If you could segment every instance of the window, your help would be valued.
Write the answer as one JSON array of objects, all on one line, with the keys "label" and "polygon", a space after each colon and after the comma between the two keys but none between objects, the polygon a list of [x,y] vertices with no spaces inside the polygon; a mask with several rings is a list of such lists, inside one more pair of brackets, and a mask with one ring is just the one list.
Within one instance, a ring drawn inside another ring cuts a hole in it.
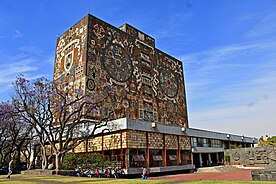
[{"label": "window", "polygon": [[134,167],[137,168],[141,167],[146,166],[146,150],[144,149],[131,149],[129,150],[130,160],[130,167]]},{"label": "window", "polygon": [[163,161],[163,159],[162,155],[154,155],[152,156],[153,160],[154,161]]},{"label": "window", "polygon": [[178,155],[178,150],[166,150],[166,159],[167,157],[166,161],[166,165],[169,166],[174,166],[178,165],[178,160],[177,153]]},{"label": "window", "polygon": [[181,164],[183,165],[187,165],[191,164],[192,160],[191,162],[191,151],[187,150],[182,150],[180,151],[181,157]]},{"label": "window", "polygon": [[136,162],[140,161],[141,163],[141,161],[144,162],[145,160],[144,155],[133,155],[133,159],[131,160],[134,160]]},{"label": "window", "polygon": [[155,150],[153,149],[151,149],[149,155],[150,153],[150,167],[159,167],[164,166],[163,155],[163,150],[159,149]]}]

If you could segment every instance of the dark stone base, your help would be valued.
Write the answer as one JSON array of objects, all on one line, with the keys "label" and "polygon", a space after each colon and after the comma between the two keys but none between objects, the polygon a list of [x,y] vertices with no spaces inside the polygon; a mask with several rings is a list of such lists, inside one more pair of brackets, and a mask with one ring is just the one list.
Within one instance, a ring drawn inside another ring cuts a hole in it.
[{"label": "dark stone base", "polygon": [[254,181],[276,181],[276,171],[275,169],[273,170],[256,170],[251,172],[253,182]]},{"label": "dark stone base", "polygon": [[21,172],[21,174],[25,174],[36,175],[53,175],[57,173],[53,170],[46,170],[36,169],[34,170],[26,170]]},{"label": "dark stone base", "polygon": [[69,176],[77,176],[77,175],[76,171],[72,170],[62,170],[58,171],[58,172],[57,174],[55,170],[42,170],[36,169],[38,170],[30,170],[22,171],[21,174],[39,175],[56,175],[54,174]]},{"label": "dark stone base", "polygon": [[[169,172],[173,171],[188,170],[194,170],[195,168],[195,166],[193,165],[185,165],[181,166],[175,166],[159,167],[153,167],[149,168],[150,173],[156,173]],[[124,173],[129,174],[141,174],[142,172],[142,168],[130,168],[124,171],[126,172]]]}]

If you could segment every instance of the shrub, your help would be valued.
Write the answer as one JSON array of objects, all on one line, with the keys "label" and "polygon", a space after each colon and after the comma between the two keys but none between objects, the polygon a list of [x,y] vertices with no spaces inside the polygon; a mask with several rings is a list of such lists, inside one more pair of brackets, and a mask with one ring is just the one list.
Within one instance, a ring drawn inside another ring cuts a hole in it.
[{"label": "shrub", "polygon": [[230,155],[225,155],[224,158],[225,162],[230,162]]},{"label": "shrub", "polygon": [[88,168],[98,168],[111,166],[111,162],[105,160],[100,153],[77,153],[69,152],[71,153],[66,153],[63,160],[62,167],[63,169],[68,170],[76,168],[78,166],[80,166],[85,169]]}]

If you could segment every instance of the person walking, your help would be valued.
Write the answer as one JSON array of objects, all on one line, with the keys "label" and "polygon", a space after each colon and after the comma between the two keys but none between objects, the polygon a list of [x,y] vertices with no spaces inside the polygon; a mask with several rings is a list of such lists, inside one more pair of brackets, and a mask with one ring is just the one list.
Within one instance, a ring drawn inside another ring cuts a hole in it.
[{"label": "person walking", "polygon": [[147,179],[148,177],[149,172],[148,171],[145,167],[144,165],[142,168],[143,169],[142,172],[142,179]]},{"label": "person walking", "polygon": [[78,167],[77,170],[77,176],[80,177],[81,175],[81,167]]},{"label": "person walking", "polygon": [[7,178],[11,178],[10,177],[12,173],[12,167],[13,159],[9,162],[8,169],[8,174]]}]

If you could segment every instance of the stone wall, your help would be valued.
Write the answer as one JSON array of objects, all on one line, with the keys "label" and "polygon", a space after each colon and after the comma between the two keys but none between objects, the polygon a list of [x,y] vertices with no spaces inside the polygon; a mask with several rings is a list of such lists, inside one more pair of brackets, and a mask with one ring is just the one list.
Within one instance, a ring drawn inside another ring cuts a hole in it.
[{"label": "stone wall", "polygon": [[251,176],[252,174],[252,180],[255,181],[276,181],[276,169],[272,170],[260,170],[252,171]]},{"label": "stone wall", "polygon": [[131,148],[138,148],[143,149],[141,148],[146,148],[147,143],[146,142],[146,132],[130,130],[128,133],[128,147]]},{"label": "stone wall", "polygon": [[[103,140],[104,141],[103,144],[102,143],[102,136],[99,136],[89,140],[88,142],[87,149],[88,152],[96,151],[100,151],[102,150],[102,144],[104,147],[104,150],[120,149],[121,147],[121,137],[120,133],[116,133],[114,134],[104,135]],[[84,143],[79,144],[74,150],[75,153],[86,152],[86,142],[82,142]],[[122,148],[126,148],[127,146],[126,136],[127,134],[126,132],[122,132]]]},{"label": "stone wall", "polygon": [[149,141],[149,148],[152,149],[162,149],[164,148],[163,135],[164,134],[150,132],[148,133]]},{"label": "stone wall", "polygon": [[224,154],[226,155],[230,155],[230,162],[233,164],[240,164],[250,166],[262,166],[270,168],[276,168],[276,146],[271,146],[267,147],[263,147],[249,148],[229,149],[225,150]]},{"label": "stone wall", "polygon": [[34,170],[29,170],[21,171],[21,174],[34,175],[52,175],[56,173],[56,171],[52,170],[45,170],[38,169]]},{"label": "stone wall", "polygon": [[168,149],[178,149],[178,142],[177,135],[165,135],[165,147]]}]

